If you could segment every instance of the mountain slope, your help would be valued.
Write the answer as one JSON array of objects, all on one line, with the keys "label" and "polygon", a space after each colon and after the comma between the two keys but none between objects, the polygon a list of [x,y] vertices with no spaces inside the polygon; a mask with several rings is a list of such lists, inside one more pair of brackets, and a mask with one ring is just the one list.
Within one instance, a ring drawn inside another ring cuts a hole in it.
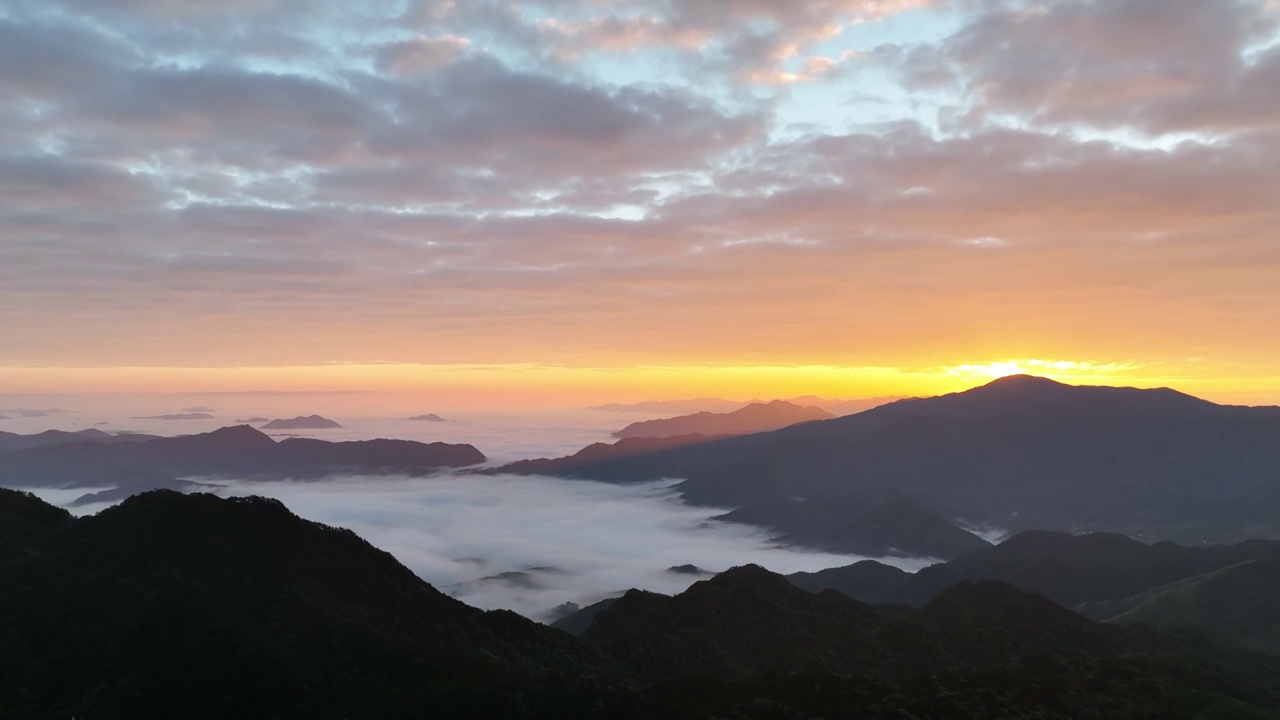
[{"label": "mountain slope", "polygon": [[839,552],[875,557],[893,556],[926,557],[948,560],[990,546],[986,541],[965,530],[940,512],[909,496],[886,489],[876,489],[851,497],[789,499],[778,502],[750,505],[720,516],[715,519],[761,526],[774,530],[784,542]]},{"label": "mountain slope", "polygon": [[432,589],[388,555],[350,533],[298,519],[276,501],[156,492],[138,496],[95,516],[78,519],[45,540],[38,558],[0,572],[0,613],[23,621],[1,627],[0,704],[6,716],[168,717],[402,717],[410,715],[504,717],[522,714],[519,692],[534,704],[554,694],[538,689],[557,672],[617,679],[607,660],[557,633],[505,612],[483,613]]},{"label": "mountain slope", "polygon": [[665,419],[649,420],[632,423],[612,435],[618,438],[651,437],[659,438],[697,434],[707,436],[738,435],[769,431],[809,421],[832,419],[833,415],[816,407],[807,407],[780,400],[775,400],[768,403],[754,403],[728,413],[701,412]]},{"label": "mountain slope", "polygon": [[[1142,708],[1142,717],[1266,717],[1280,709],[1275,696],[1280,658],[1238,652],[1210,643],[1147,630],[1100,625],[1043,598],[996,581],[957,584],[916,612],[876,608],[830,592],[811,594],[760,568],[748,566],[728,570],[673,597],[632,590],[598,613],[580,637],[586,642],[603,648],[645,673],[701,698],[714,698],[725,686],[749,682],[757,694],[761,684],[824,717],[1087,717],[1086,709]],[[840,704],[821,700],[831,694],[841,696]],[[1007,688],[1008,694],[984,692],[993,687]],[[761,717],[791,717],[788,712]],[[1145,691],[1159,685],[1159,694]]]},{"label": "mountain slope", "polygon": [[1077,607],[1078,611],[1097,620],[1118,623],[1139,623],[1168,628],[1190,627],[1200,630],[1215,638],[1231,640],[1252,648],[1280,654],[1280,555],[1273,557],[1247,561],[1200,576],[1157,588],[1120,600],[1085,603]]},{"label": "mountain slope", "polygon": [[1041,531],[1026,531],[996,545],[924,569],[912,575],[894,571],[871,561],[797,576],[796,582],[809,589],[833,588],[862,600],[923,606],[948,586],[967,581],[1002,580],[1026,591],[1042,594],[1068,608],[1087,602],[1118,600],[1154,588],[1254,559],[1280,557],[1280,542],[1252,541],[1229,546],[1186,547],[1166,542],[1149,545],[1115,534],[1074,535]]},{"label": "mountain slope", "polygon": [[783,578],[753,565],[730,569],[709,580],[697,582],[681,595],[669,597],[633,590],[619,598],[595,617],[581,637],[587,642],[606,649],[647,674],[670,676],[703,674],[741,676],[773,671],[817,671],[880,676],[943,667],[944,661],[924,632],[900,626],[871,607],[837,593],[811,594],[792,585]]},{"label": "mountain slope", "polygon": [[892,487],[949,508],[971,521],[992,521],[1014,530],[1036,528],[1113,531],[1184,541],[1228,541],[1280,533],[1280,409],[1222,406],[1169,390],[1070,386],[1039,378],[1015,377],[953,395],[895,402],[856,415],[574,467],[567,475],[623,483],[665,477],[687,478],[679,488],[689,502],[734,507],[805,497],[851,496],[874,487]]}]

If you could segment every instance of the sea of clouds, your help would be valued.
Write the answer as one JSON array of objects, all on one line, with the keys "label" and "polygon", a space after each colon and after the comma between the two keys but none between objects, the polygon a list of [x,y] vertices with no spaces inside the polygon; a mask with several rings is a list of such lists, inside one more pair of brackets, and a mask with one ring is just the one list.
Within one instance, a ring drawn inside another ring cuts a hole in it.
[{"label": "sea of clouds", "polygon": [[[681,501],[668,482],[622,485],[545,477],[444,475],[430,478],[378,477],[347,477],[318,482],[226,482],[220,495],[258,495],[277,498],[301,517],[350,529],[391,554],[429,583],[474,606],[486,609],[507,608],[538,620],[548,620],[552,609],[569,601],[583,606],[634,587],[675,594],[703,577],[669,572],[668,567],[691,564],[713,572],[752,562],[783,574],[846,565],[865,558],[778,546],[762,529],[712,520],[722,509],[689,506]],[[932,561],[891,557],[887,562],[912,571]],[[69,491],[40,491],[51,502],[71,502]],[[522,572],[510,581],[475,581],[503,573]],[[78,514],[98,512],[105,505],[77,507]]]},{"label": "sea of clouds", "polygon": [[[781,547],[763,529],[712,520],[728,510],[684,505],[669,482],[621,485],[543,477],[444,474],[427,478],[345,476],[318,482],[238,482],[214,478],[222,495],[259,495],[277,498],[303,518],[350,529],[396,557],[426,581],[468,603],[485,609],[506,608],[537,619],[548,619],[550,610],[569,601],[583,606],[634,587],[665,593],[679,592],[702,577],[668,572],[669,567],[690,564],[713,572],[752,562],[778,572],[810,571],[849,564],[865,558]],[[314,405],[273,407],[255,403],[214,410],[212,419],[186,421],[138,419],[149,411],[183,411],[182,407],[88,409],[76,408],[44,418],[15,418],[2,429],[28,433],[50,428],[145,432],[163,435],[206,432],[250,416],[287,417],[313,410],[341,422],[344,428],[297,433],[327,440],[357,440],[381,437],[471,443],[490,456],[490,465],[522,458],[567,455],[592,442],[610,441],[609,432],[643,417],[585,410],[530,413],[450,413],[445,424],[407,420],[409,413],[376,408],[360,412]],[[65,506],[91,490],[33,489],[48,502]],[[914,571],[931,560],[891,558],[884,561]],[[71,508],[77,514],[95,513],[107,506],[101,504]],[[504,573],[525,573],[505,580],[482,580]]]}]

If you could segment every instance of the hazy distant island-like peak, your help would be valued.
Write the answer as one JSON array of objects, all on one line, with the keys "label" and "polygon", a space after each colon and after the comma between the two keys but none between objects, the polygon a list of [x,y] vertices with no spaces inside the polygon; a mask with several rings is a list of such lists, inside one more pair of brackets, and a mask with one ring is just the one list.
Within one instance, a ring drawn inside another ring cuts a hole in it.
[{"label": "hazy distant island-like peak", "polygon": [[611,403],[594,406],[587,409],[603,412],[666,414],[671,413],[686,414],[700,412],[717,412],[726,413],[741,409],[747,403],[719,398],[706,397],[678,400],[653,400],[634,403]]},{"label": "hazy distant island-like peak", "polygon": [[633,423],[613,433],[614,437],[622,438],[639,437],[667,437],[699,434],[708,436],[749,434],[769,431],[808,421],[832,419],[834,415],[815,407],[803,407],[780,399],[767,403],[754,403],[729,413],[717,413],[703,412],[666,419],[644,421]]},{"label": "hazy distant island-like peak", "polygon": [[214,416],[206,412],[185,412],[183,413],[154,415],[150,416],[136,416],[131,419],[146,420],[180,421],[195,420],[212,419]]},{"label": "hazy distant island-like peak", "polygon": [[239,424],[259,424],[271,422],[269,418],[255,416],[250,418],[241,420],[241,419],[235,420]]},{"label": "hazy distant island-like peak", "polygon": [[448,422],[445,418],[433,413],[426,413],[428,414],[419,415],[408,418],[408,420],[413,421],[438,422]]},{"label": "hazy distant island-like peak", "polygon": [[276,430],[319,429],[333,429],[342,427],[338,422],[314,414],[306,417],[301,416],[290,419],[275,419],[263,425],[263,429]]}]

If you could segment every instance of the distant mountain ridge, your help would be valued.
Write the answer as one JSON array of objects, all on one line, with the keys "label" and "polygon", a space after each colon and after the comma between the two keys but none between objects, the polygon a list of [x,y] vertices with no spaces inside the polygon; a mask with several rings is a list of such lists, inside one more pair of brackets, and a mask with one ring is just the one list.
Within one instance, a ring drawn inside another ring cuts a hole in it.
[{"label": "distant mountain ridge", "polygon": [[522,475],[571,473],[575,468],[600,462],[604,460],[612,460],[641,455],[657,450],[704,443],[717,438],[696,434],[658,438],[642,437],[621,439],[614,443],[592,443],[572,455],[555,458],[539,458],[515,461],[496,468],[475,471],[481,474],[513,474]]},{"label": "distant mountain ridge", "polygon": [[[469,466],[485,462],[485,456],[471,445],[377,439],[364,441],[333,442],[290,437],[279,441],[250,426],[241,424],[202,434],[163,438],[95,435],[85,441],[25,447],[0,454],[0,487],[59,487],[90,482],[119,473],[154,473],[176,478],[197,477],[252,479],[314,479],[337,473],[385,474],[390,473],[421,474],[441,469]],[[54,439],[66,441],[65,435],[55,435]]]},{"label": "distant mountain ridge", "polygon": [[804,407],[783,401],[776,400],[768,403],[753,403],[729,413],[717,413],[703,412],[671,418],[635,422],[611,434],[618,438],[650,437],[657,438],[691,435],[717,436],[738,435],[770,431],[800,423],[834,418],[830,413],[815,407]]},{"label": "distant mountain ridge", "polygon": [[[654,401],[645,401],[633,403],[611,403],[591,407],[587,409],[603,412],[661,414],[692,414],[701,412],[728,413],[741,409],[750,404],[768,402],[764,400],[750,401],[736,401],[717,398],[693,398],[684,400]],[[817,407],[837,417],[860,412],[904,398],[896,396],[853,399],[832,399],[811,395],[799,397],[778,399],[796,405]]]},{"label": "distant mountain ridge", "polygon": [[278,419],[272,420],[263,425],[263,429],[274,430],[319,429],[334,429],[342,427],[339,422],[314,414],[307,416],[301,416],[289,419]]},{"label": "distant mountain ridge", "polygon": [[158,436],[125,433],[113,434],[92,428],[76,431],[48,430],[37,434],[25,435],[7,432],[0,432],[0,452],[40,447],[85,442],[105,443],[124,442],[139,442],[156,438]]}]

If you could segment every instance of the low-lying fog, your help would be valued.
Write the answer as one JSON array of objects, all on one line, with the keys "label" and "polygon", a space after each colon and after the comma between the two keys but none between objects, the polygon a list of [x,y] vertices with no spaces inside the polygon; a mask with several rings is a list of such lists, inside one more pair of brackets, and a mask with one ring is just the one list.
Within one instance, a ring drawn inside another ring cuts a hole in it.
[{"label": "low-lying fog", "polygon": [[[810,571],[852,563],[865,558],[777,547],[762,530],[710,520],[722,510],[684,505],[665,482],[623,486],[541,477],[444,476],[435,478],[353,477],[322,482],[225,483],[224,495],[260,495],[277,498],[301,517],[350,529],[389,552],[431,584],[475,606],[487,609],[507,608],[537,619],[547,619],[549,610],[567,601],[585,605],[635,586],[664,593],[677,593],[701,577],[667,571],[669,567],[689,564],[712,571],[752,562],[778,572]],[[886,561],[913,572],[931,561],[894,558]],[[37,491],[48,500],[65,503],[75,499],[67,491]],[[522,571],[505,579],[474,582],[483,578]],[[79,514],[101,511],[100,505],[77,508]]]}]

